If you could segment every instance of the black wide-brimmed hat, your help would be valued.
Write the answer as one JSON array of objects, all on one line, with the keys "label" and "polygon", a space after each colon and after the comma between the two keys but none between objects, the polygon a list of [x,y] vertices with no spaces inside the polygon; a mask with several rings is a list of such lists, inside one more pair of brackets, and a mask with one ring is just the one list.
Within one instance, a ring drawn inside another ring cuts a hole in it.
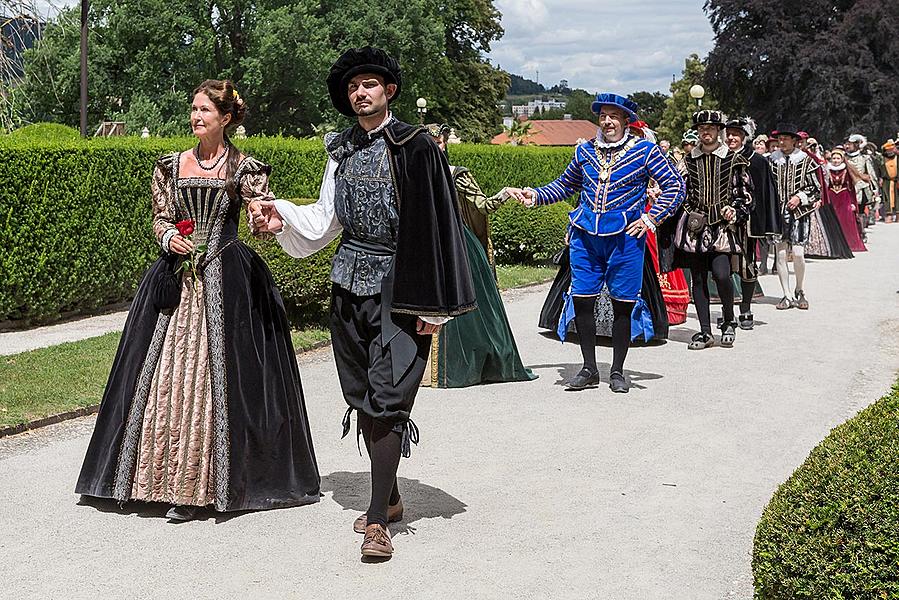
[{"label": "black wide-brimmed hat", "polygon": [[789,123],[781,123],[777,125],[776,131],[777,135],[789,135],[797,139],[801,139],[801,137],[798,133],[799,129],[795,124]]},{"label": "black wide-brimmed hat", "polygon": [[726,123],[726,118],[723,112],[716,110],[701,110],[693,113],[693,127],[696,128],[700,125],[707,124],[715,125],[721,128],[724,128]]},{"label": "black wide-brimmed hat", "polygon": [[385,83],[392,83],[396,85],[396,92],[390,101],[394,101],[399,97],[402,85],[402,78],[399,63],[382,49],[367,46],[360,48],[352,48],[343,53],[330,69],[327,79],[328,92],[333,105],[338,111],[347,116],[352,117],[357,116],[349,101],[347,86],[350,80],[357,75],[365,73],[380,75],[385,79]]}]

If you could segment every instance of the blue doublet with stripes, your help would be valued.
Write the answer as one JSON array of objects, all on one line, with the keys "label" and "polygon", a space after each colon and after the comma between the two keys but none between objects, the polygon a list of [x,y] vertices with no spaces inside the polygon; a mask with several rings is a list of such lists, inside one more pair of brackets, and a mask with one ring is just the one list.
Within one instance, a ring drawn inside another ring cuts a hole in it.
[{"label": "blue doublet with stripes", "polygon": [[[620,145],[599,148],[599,156],[594,140],[584,142],[575,149],[574,158],[559,178],[549,184],[535,189],[537,205],[549,204],[563,200],[574,194],[579,194],[578,206],[570,213],[571,225],[593,235],[613,235],[623,231],[627,225],[641,216],[646,202],[646,192],[649,179],[655,180],[663,192],[654,203],[648,217],[656,226],[673,214],[685,197],[685,189],[682,177],[657,145],[629,134]],[[616,155],[623,152],[612,164],[608,164]]]}]

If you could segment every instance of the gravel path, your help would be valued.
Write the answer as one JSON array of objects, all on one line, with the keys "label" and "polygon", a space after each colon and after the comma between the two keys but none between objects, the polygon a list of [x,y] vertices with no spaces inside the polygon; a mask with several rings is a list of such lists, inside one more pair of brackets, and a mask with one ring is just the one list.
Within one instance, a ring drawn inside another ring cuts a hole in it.
[{"label": "gravel path", "polygon": [[[351,439],[339,440],[343,408],[331,353],[326,349],[301,356],[300,367],[323,480],[322,503],[302,508],[216,517],[179,525],[166,523],[161,507],[81,506],[72,491],[93,422],[90,417],[0,440],[0,575],[4,598],[177,597],[214,598],[534,598],[695,599],[751,598],[751,548],[756,522],[771,495],[829,430],[890,389],[899,365],[899,226],[877,225],[871,235],[871,251],[851,261],[816,261],[808,267],[809,311],[774,311],[779,285],[772,275],[762,281],[769,296],[756,306],[757,330],[739,333],[735,348],[688,352],[685,346],[696,325],[695,317],[673,331],[669,343],[632,349],[626,366],[635,386],[629,395],[612,395],[606,387],[579,393],[563,392],[562,381],[579,369],[579,348],[540,335],[535,326],[547,285],[507,294],[507,308],[525,363],[541,375],[537,381],[454,390],[422,390],[414,413],[422,441],[400,468],[407,520],[392,527],[397,554],[387,564],[361,564],[351,522],[368,503],[366,465]],[[606,380],[611,349],[603,346],[598,353]]]}]

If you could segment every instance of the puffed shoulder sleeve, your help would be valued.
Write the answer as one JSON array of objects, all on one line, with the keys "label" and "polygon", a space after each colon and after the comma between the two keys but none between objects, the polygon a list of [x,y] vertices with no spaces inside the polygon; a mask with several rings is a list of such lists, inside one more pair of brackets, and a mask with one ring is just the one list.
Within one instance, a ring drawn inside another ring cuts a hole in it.
[{"label": "puffed shoulder sleeve", "polygon": [[[275,196],[269,188],[269,177],[272,167],[248,156],[243,162],[239,179],[240,185],[240,196],[245,206],[255,201],[275,201]],[[260,239],[272,239],[272,233],[257,231],[247,210],[247,223],[252,235]]]},{"label": "puffed shoulder sleeve", "polygon": [[151,185],[151,196],[153,215],[153,232],[162,249],[167,252],[169,251],[169,243],[171,239],[177,232],[175,226],[176,218],[172,195],[172,180],[174,176],[175,154],[164,156],[157,161],[153,173]]}]

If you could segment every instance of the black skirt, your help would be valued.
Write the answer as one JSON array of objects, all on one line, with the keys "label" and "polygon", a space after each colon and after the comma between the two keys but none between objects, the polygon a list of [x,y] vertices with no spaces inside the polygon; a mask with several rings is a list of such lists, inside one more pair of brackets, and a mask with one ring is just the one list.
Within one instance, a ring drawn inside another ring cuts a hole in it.
[{"label": "black skirt", "polygon": [[[208,349],[197,355],[209,358],[193,362],[190,368],[209,375],[213,431],[206,459],[213,465],[209,486],[215,489],[213,508],[223,511],[274,508],[318,502],[320,482],[289,325],[280,295],[265,262],[246,245],[233,241],[220,254],[218,267],[210,265],[202,275],[204,309],[199,313],[204,322],[177,330],[194,331],[205,326]],[[166,360],[161,340],[183,335],[171,329],[174,310],[157,310],[153,304],[153,285],[156,274],[167,266],[161,258],[146,273],[133,300],[101,404],[97,420],[76,487],[76,493],[97,497],[113,498],[123,502],[131,499],[136,466],[142,460],[137,455],[146,441],[140,432],[148,405],[153,405],[148,381]],[[152,384],[162,395],[179,385],[175,379],[171,385]],[[179,309],[185,311],[183,294]],[[186,276],[183,285],[192,285]],[[185,402],[192,401],[184,391]]]}]

